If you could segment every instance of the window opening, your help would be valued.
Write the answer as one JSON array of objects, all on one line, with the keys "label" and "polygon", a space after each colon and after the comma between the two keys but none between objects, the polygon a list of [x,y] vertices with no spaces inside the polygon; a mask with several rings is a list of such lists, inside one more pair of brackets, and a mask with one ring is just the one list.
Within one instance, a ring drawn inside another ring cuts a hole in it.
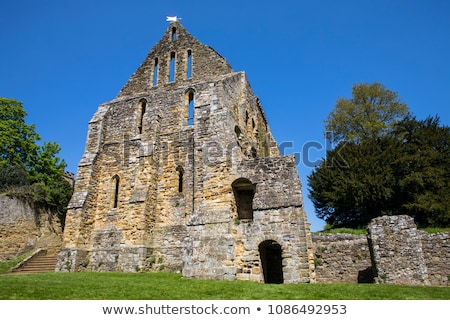
[{"label": "window opening", "polygon": [[174,26],[172,29],[172,41],[175,41],[177,37],[176,30],[176,29]]},{"label": "window opening", "polygon": [[139,117],[138,126],[139,134],[142,134],[143,130],[143,121],[144,115],[146,111],[146,102],[143,98],[143,100],[141,100],[138,107]]},{"label": "window opening", "polygon": [[192,51],[190,50],[188,50],[187,67],[187,79],[190,79],[192,76]]},{"label": "window opening", "polygon": [[154,67],[153,82],[153,86],[156,86],[157,85],[158,75],[158,58],[155,58]]},{"label": "window opening", "polygon": [[232,187],[236,203],[238,216],[239,219],[253,219],[253,209],[252,204],[255,192],[255,187],[250,180],[244,178],[240,178],[233,182]]},{"label": "window opening", "polygon": [[188,125],[190,126],[194,124],[194,93],[193,91],[189,91],[188,96]]},{"label": "window opening", "polygon": [[178,173],[178,191],[180,194],[183,190],[183,178],[184,170],[180,166],[176,169]]},{"label": "window opening", "polygon": [[169,74],[169,82],[173,82],[175,77],[175,52],[171,52],[170,57]]},{"label": "window opening", "polygon": [[113,192],[114,190],[113,197],[113,208],[117,208],[118,204],[119,185],[120,178],[118,177],[120,176],[115,175],[113,178]]}]

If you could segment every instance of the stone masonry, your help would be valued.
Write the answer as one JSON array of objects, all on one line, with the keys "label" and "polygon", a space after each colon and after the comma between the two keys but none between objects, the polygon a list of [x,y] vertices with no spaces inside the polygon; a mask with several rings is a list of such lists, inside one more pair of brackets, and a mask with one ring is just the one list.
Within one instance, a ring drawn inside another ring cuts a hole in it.
[{"label": "stone masonry", "polygon": [[9,196],[5,194],[0,194],[0,261],[10,260],[15,258],[21,254],[38,248],[42,248],[54,253],[61,246],[62,232],[62,227],[58,218],[48,210],[38,210],[23,200]]},{"label": "stone masonry", "polygon": [[254,94],[244,72],[235,72],[222,56],[190,35],[179,22],[172,22],[161,39],[114,99],[99,106],[89,124],[85,151],[78,167],[74,193],[68,208],[62,248],[59,255],[56,271],[118,271],[131,272],[157,270],[180,271],[186,277],[213,279],[238,279],[275,283],[296,283],[313,281],[314,260],[311,236],[303,205],[301,188],[294,157],[280,155],[259,100]]},{"label": "stone masonry", "polygon": [[384,216],[373,219],[368,227],[368,240],[371,253],[373,272],[376,282],[382,283],[412,285],[427,285],[429,284],[427,267],[422,248],[422,242],[421,235],[416,226],[412,217],[404,215],[398,216]]}]

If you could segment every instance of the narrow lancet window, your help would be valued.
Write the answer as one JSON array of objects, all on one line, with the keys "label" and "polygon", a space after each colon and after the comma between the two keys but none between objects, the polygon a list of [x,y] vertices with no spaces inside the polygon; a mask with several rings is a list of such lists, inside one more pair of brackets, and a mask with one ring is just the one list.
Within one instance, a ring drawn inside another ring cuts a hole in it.
[{"label": "narrow lancet window", "polygon": [[187,53],[188,54],[187,59],[187,72],[186,76],[188,80],[189,79],[192,77],[192,51],[190,50],[188,50]]},{"label": "narrow lancet window", "polygon": [[118,204],[119,186],[119,183],[120,179],[118,175],[116,175],[112,178],[113,192],[113,199],[112,206],[113,208],[117,208]]},{"label": "narrow lancet window", "polygon": [[174,26],[172,29],[172,41],[175,41],[177,37],[176,30],[176,29]]},{"label": "narrow lancet window", "polygon": [[184,171],[182,167],[178,166],[176,170],[178,174],[178,191],[179,193],[183,192],[183,177]]},{"label": "narrow lancet window", "polygon": [[147,100],[143,99],[139,102],[138,109],[138,128],[139,134],[142,134],[143,130],[143,121],[144,115],[146,111],[146,101]]},{"label": "narrow lancet window", "polygon": [[175,52],[171,52],[170,56],[169,73],[169,82],[173,82],[175,79]]},{"label": "narrow lancet window", "polygon": [[155,58],[154,64],[153,81],[153,86],[157,86],[158,76],[158,58]]},{"label": "narrow lancet window", "polygon": [[194,93],[193,91],[189,91],[188,94],[188,125],[191,126],[194,124]]}]

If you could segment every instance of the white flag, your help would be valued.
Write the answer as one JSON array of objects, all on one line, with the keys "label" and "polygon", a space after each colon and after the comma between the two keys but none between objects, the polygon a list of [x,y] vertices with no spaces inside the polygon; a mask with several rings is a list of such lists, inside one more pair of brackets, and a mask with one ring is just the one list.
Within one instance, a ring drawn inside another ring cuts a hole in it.
[{"label": "white flag", "polygon": [[167,16],[166,19],[166,21],[175,22],[179,20],[177,16]]}]

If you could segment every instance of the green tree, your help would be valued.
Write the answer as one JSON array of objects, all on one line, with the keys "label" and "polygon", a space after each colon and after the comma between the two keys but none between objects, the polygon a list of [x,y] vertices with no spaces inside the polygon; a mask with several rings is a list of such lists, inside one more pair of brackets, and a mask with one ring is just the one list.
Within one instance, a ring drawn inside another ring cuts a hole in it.
[{"label": "green tree", "polygon": [[385,214],[396,214],[391,202],[392,202],[395,185],[391,164],[398,155],[398,143],[387,137],[376,139],[365,139],[359,142],[342,142],[333,149],[327,152],[326,159],[308,176],[309,196],[315,207],[317,216],[333,227],[363,227],[375,217]]},{"label": "green tree", "polygon": [[57,143],[44,142],[40,147],[37,143],[41,137],[36,133],[34,125],[30,125],[25,122],[26,113],[21,102],[12,99],[0,98],[0,192],[6,191],[15,196],[24,198],[39,208],[46,208],[55,212],[64,224],[66,207],[72,193],[72,187],[64,178],[64,171],[67,163],[56,155],[62,150]]},{"label": "green tree", "polygon": [[438,117],[418,121],[410,116],[392,126],[391,133],[375,138],[364,138],[359,141],[342,142],[332,150],[328,151],[325,159],[308,177],[310,197],[315,207],[317,216],[333,227],[363,227],[375,217],[383,215],[406,214],[412,216],[420,227],[433,226],[447,228],[450,224],[450,129],[446,126],[440,126]]},{"label": "green tree", "polygon": [[383,85],[379,83],[366,84],[365,82],[352,86],[352,98],[339,98],[336,103],[334,108],[329,114],[325,122],[325,128],[327,132],[327,137],[332,139],[333,142],[338,142],[342,140],[353,141],[357,142],[365,138],[375,138],[380,137],[392,130],[393,125],[398,121],[407,116],[409,111],[407,105],[402,102],[397,93],[389,90]]},{"label": "green tree", "polygon": [[12,99],[0,98],[0,166],[12,166],[23,165],[28,168],[33,160],[33,158],[37,155],[38,147],[34,141],[41,139],[35,131],[34,125],[29,125],[24,121],[27,114],[23,108],[22,103]]},{"label": "green tree", "polygon": [[446,227],[450,225],[450,127],[440,125],[440,119],[436,116],[420,120],[410,117],[398,123],[395,129],[395,134],[402,144],[402,154],[393,164],[395,174],[398,178],[398,183],[396,195],[403,211],[412,216],[419,225],[424,226]]}]

